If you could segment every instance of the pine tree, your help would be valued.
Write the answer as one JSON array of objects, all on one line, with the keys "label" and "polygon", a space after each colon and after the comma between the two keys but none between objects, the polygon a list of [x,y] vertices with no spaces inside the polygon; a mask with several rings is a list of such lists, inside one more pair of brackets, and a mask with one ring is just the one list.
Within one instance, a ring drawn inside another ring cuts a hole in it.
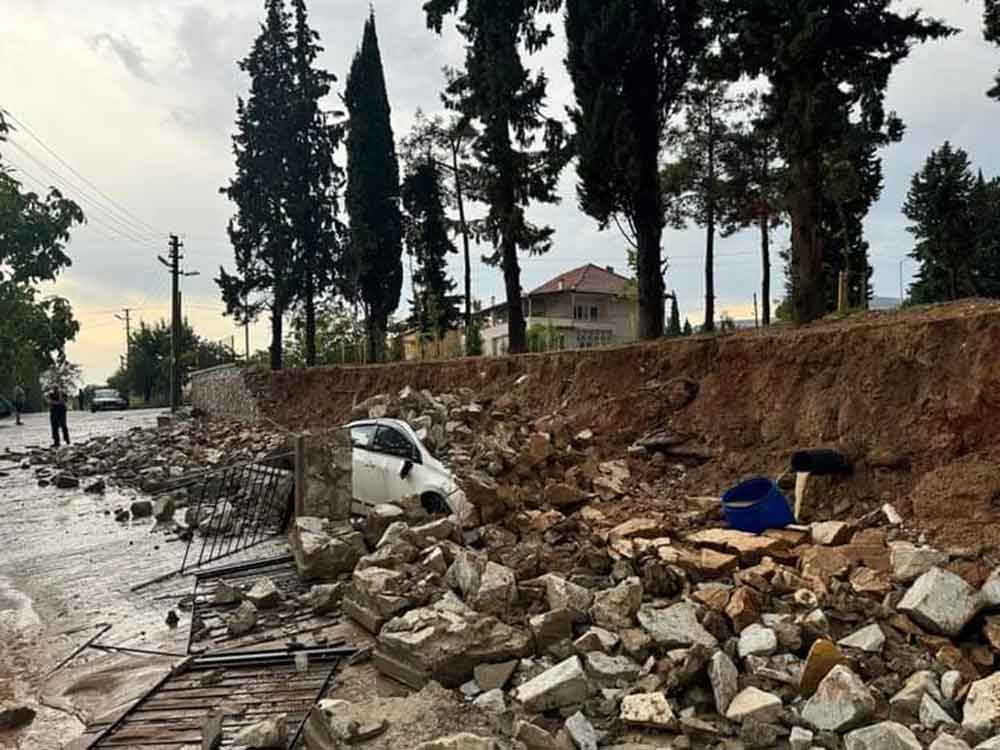
[{"label": "pine tree", "polygon": [[447,255],[458,252],[449,238],[443,200],[440,171],[432,158],[426,158],[411,165],[402,185],[406,246],[416,261],[413,279],[415,297],[412,301],[412,317],[423,333],[434,333],[439,339],[459,320],[458,297],[453,293],[457,285],[447,274]]},{"label": "pine tree", "polygon": [[348,162],[347,205],[350,221],[350,256],[347,291],[362,303],[366,315],[370,359],[377,360],[383,354],[389,317],[398,307],[402,285],[402,233],[399,203],[399,171],[390,119],[390,109],[376,31],[374,12],[366,21],[361,47],[355,56],[347,79],[344,99],[348,110],[349,122],[346,142]]},{"label": "pine tree", "polygon": [[690,322],[686,317],[683,328],[683,336],[688,337],[693,335],[693,330]]},{"label": "pine tree", "polygon": [[824,253],[821,229],[824,191],[823,157],[828,148],[849,142],[846,125],[858,122],[871,133],[887,131],[884,96],[893,68],[909,55],[914,43],[945,37],[955,32],[938,21],[924,19],[916,10],[902,15],[890,8],[893,0],[846,0],[836,3],[825,0],[711,0],[713,23],[720,35],[720,49],[729,75],[767,76],[771,87],[763,100],[790,172],[785,195],[792,226],[793,313],[797,323],[806,323],[822,316],[826,307]]},{"label": "pine tree", "polygon": [[1000,297],[1000,177],[987,181],[980,172],[973,190],[971,208],[976,243],[975,279],[976,293],[981,296],[996,298]]},{"label": "pine tree", "polygon": [[911,288],[911,299],[916,303],[950,300],[974,294],[973,267],[975,259],[975,232],[972,209],[976,179],[972,172],[967,153],[946,141],[941,148],[932,152],[920,172],[914,175],[902,212],[913,224],[907,229],[918,241],[911,255],[920,265],[916,282]]},{"label": "pine tree", "polygon": [[604,228],[615,222],[637,250],[638,274],[639,338],[659,338],[664,332],[664,284],[660,249],[667,208],[659,173],[664,130],[696,62],[708,42],[704,33],[703,0],[567,0],[566,31],[568,46],[567,65],[573,84],[577,108],[571,113],[576,129],[580,206]]},{"label": "pine tree", "polygon": [[[447,103],[480,128],[471,148],[483,169],[479,193],[490,208],[481,233],[494,245],[494,253],[483,260],[503,269],[506,289],[509,353],[524,353],[527,343],[521,291],[518,250],[540,255],[551,248],[553,229],[533,225],[526,219],[526,209],[532,202],[555,203],[558,176],[571,154],[562,124],[542,115],[547,80],[543,74],[533,75],[522,65],[521,48],[530,54],[540,51],[552,36],[551,28],[538,28],[534,17],[541,12],[553,12],[559,8],[559,0],[522,0],[514,2],[491,0],[465,0],[457,28],[467,41],[465,68],[449,82]],[[463,0],[429,0],[424,4],[428,25],[440,34],[446,15],[458,14]],[[542,148],[532,149],[540,138]]]},{"label": "pine tree", "polygon": [[670,314],[666,332],[667,337],[677,337],[682,335],[682,328],[681,326],[676,291],[670,294],[671,304]]},{"label": "pine tree", "polygon": [[[1000,0],[985,0],[984,19],[984,39],[1000,46]],[[988,96],[1000,101],[1000,73],[998,73],[995,80],[995,84],[988,92]]]},{"label": "pine tree", "polygon": [[288,104],[297,100],[290,23],[283,0],[265,0],[266,20],[248,56],[238,65],[251,79],[251,91],[247,100],[239,99],[237,105],[237,131],[233,138],[233,148],[236,159],[236,175],[222,191],[236,205],[237,215],[229,222],[228,231],[235,257],[236,274],[229,274],[223,267],[217,279],[227,310],[239,322],[254,321],[265,307],[269,309],[271,321],[270,362],[272,369],[281,369],[283,317],[296,299],[294,234],[286,212],[289,181],[288,166],[295,123]]},{"label": "pine tree", "polygon": [[288,165],[290,176],[288,211],[295,243],[296,267],[294,275],[299,284],[295,294],[302,309],[304,322],[305,365],[316,365],[316,300],[338,281],[336,270],[343,265],[344,228],[337,218],[340,207],[338,195],[344,184],[344,174],[334,157],[343,136],[343,126],[328,124],[319,102],[329,94],[335,76],[316,66],[316,58],[322,50],[318,43],[319,35],[309,27],[304,0],[292,0],[295,17],[295,46],[293,52],[296,93],[293,108],[294,155]]}]

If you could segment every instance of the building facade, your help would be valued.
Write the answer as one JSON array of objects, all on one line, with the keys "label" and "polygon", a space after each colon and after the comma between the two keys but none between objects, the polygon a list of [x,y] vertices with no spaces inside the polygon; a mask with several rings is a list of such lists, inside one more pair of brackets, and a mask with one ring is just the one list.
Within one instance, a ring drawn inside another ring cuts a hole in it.
[{"label": "building facade", "polygon": [[[559,275],[523,296],[522,303],[530,340],[533,331],[544,331],[545,349],[583,349],[631,342],[636,339],[637,301],[628,292],[629,279],[616,273],[613,268],[588,264]],[[489,356],[500,356],[507,353],[508,341],[506,302],[482,310],[484,353]]]}]

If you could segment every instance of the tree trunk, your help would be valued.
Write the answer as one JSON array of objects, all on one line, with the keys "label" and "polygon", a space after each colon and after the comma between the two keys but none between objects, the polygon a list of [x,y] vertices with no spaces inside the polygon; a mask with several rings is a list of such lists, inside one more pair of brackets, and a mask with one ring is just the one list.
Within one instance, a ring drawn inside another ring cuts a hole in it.
[{"label": "tree trunk", "polygon": [[306,284],[304,305],[305,319],[305,333],[306,367],[312,367],[316,365],[316,322],[314,273],[307,271],[305,280]]},{"label": "tree trunk", "polygon": [[661,247],[663,220],[661,188],[658,171],[659,140],[655,132],[640,134],[640,155],[638,189],[635,197],[635,214],[633,221],[636,230],[637,250],[638,338],[642,340],[654,340],[663,336],[665,328],[665,286],[663,281]]},{"label": "tree trunk", "polygon": [[280,306],[274,305],[271,310],[271,320],[272,338],[270,348],[270,364],[272,370],[281,370],[283,366],[283,343],[282,339],[283,331],[283,311]]},{"label": "tree trunk", "polygon": [[511,147],[508,121],[497,125],[497,134],[501,142],[502,162],[499,169],[502,184],[500,192],[500,215],[504,218],[500,234],[501,265],[503,269],[507,300],[508,328],[508,352],[513,354],[526,353],[526,327],[522,304],[520,280],[520,270],[517,255],[517,245],[516,228],[520,226],[516,194],[514,158]]},{"label": "tree trunk", "polygon": [[459,166],[457,145],[452,147],[453,167],[455,178],[456,199],[460,226],[463,239],[464,253],[464,274],[465,308],[464,320],[466,332],[470,329],[472,318],[471,281],[470,240],[465,214],[461,175]]},{"label": "tree trunk", "polygon": [[770,312],[770,274],[769,239],[769,216],[765,214],[760,221],[761,238],[762,270],[761,292],[762,298],[762,325],[765,327],[769,326],[771,318]]},{"label": "tree trunk", "polygon": [[811,154],[802,158],[796,166],[793,192],[791,196],[790,207],[792,230],[792,304],[794,319],[797,324],[805,324],[821,318],[825,311],[825,303],[822,241],[819,235],[820,197],[820,168],[818,155]]},{"label": "tree trunk", "polygon": [[715,160],[714,153],[715,149],[714,136],[711,130],[712,126],[710,121],[710,130],[708,142],[708,153],[706,199],[706,243],[705,266],[705,317],[703,327],[704,332],[711,332],[715,330],[714,262],[715,218]]}]

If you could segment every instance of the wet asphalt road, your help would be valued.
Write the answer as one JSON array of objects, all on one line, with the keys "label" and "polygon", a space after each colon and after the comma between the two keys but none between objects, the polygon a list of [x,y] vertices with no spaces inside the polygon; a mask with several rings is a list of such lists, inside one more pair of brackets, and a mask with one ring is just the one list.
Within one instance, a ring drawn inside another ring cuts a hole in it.
[{"label": "wet asphalt road", "polygon": [[[131,699],[137,688],[129,674],[151,669],[150,660],[122,663],[123,657],[110,657],[90,649],[51,677],[46,674],[94,633],[101,622],[113,625],[100,643],[183,652],[189,621],[183,611],[179,628],[169,629],[164,623],[165,615],[187,584],[181,579],[137,594],[130,591],[132,586],[179,567],[184,545],[154,529],[151,519],[123,524],[113,521],[113,509],[129,504],[139,493],[110,489],[103,495],[38,486],[33,468],[23,469],[3,457],[7,448],[16,451],[51,444],[47,414],[25,415],[23,426],[15,426],[13,418],[0,420],[0,703],[12,699],[35,707],[39,713],[32,725],[18,733],[0,733],[0,747],[51,750],[76,737],[82,726],[79,718],[90,719],[111,700]],[[119,433],[134,427],[155,425],[156,410],[140,410],[121,413],[69,412],[69,428],[72,441],[83,442],[89,437]],[[45,708],[46,702],[65,710]]]}]

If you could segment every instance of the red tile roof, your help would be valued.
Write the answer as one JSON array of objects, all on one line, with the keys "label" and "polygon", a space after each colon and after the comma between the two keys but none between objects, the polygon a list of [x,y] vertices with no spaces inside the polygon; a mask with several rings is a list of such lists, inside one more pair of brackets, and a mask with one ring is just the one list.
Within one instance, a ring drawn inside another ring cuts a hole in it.
[{"label": "red tile roof", "polygon": [[608,269],[589,263],[585,265],[559,275],[531,291],[530,296],[562,292],[575,292],[614,295],[619,295],[624,292],[628,279]]}]

